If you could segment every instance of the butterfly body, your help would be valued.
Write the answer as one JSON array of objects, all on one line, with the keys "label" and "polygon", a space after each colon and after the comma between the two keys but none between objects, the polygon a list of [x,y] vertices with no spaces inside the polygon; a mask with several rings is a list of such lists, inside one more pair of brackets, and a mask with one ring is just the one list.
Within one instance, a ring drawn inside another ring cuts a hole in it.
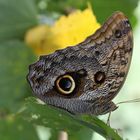
[{"label": "butterfly body", "polygon": [[39,61],[31,65],[29,69],[28,80],[35,96],[36,96],[48,104],[64,109],[72,113],[77,114],[90,114],[99,115],[107,113],[116,109],[116,105],[111,101],[119,91],[125,80],[129,67],[131,59],[133,46],[133,42],[132,31],[130,24],[127,18],[121,12],[117,12],[112,15],[96,33],[90,36],[83,42],[75,46],[68,47],[62,50],[58,50],[52,54],[40,57]]}]

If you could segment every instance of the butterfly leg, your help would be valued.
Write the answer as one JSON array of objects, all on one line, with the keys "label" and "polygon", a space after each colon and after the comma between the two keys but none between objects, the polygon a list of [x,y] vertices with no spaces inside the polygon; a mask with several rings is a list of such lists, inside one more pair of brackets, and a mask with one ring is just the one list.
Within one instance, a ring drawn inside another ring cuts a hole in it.
[{"label": "butterfly leg", "polygon": [[110,126],[110,122],[111,112],[109,112],[107,120],[107,125]]}]

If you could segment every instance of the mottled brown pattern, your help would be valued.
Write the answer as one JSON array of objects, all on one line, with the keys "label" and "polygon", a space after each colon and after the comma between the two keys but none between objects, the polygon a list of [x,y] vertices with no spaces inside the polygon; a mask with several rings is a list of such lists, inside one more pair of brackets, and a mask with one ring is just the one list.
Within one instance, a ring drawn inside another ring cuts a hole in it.
[{"label": "mottled brown pattern", "polygon": [[[48,104],[64,109],[72,113],[77,114],[88,114],[99,115],[107,113],[116,109],[116,105],[111,101],[119,91],[123,84],[127,75],[131,59],[133,47],[133,39],[131,26],[128,19],[123,13],[119,12],[115,12],[103,25],[96,33],[90,36],[83,42],[75,46],[68,47],[62,50],[59,50],[50,55],[42,56],[40,58],[35,64],[30,65],[29,69],[28,80],[35,96],[36,96]],[[55,84],[56,80],[60,77],[67,74],[71,75],[75,82],[75,89],[71,93],[66,95],[59,92]]]}]

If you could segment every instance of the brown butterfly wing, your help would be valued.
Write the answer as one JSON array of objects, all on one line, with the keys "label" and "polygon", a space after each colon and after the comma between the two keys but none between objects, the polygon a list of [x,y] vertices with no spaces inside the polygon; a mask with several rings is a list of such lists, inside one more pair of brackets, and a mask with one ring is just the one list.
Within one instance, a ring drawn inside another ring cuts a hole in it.
[{"label": "brown butterfly wing", "polygon": [[[57,51],[51,55],[41,56],[39,61],[31,65],[28,76],[28,80],[35,95],[42,100],[48,104],[61,108],[73,113],[78,113],[93,114],[97,115],[100,114],[104,114],[117,108],[112,101],[111,101],[118,92],[123,84],[127,74],[129,67],[131,59],[133,44],[132,30],[129,22],[122,12],[117,12],[112,15],[96,33],[87,38],[85,41],[73,47],[69,47],[65,49]],[[70,75],[74,78],[75,84],[75,88],[71,94],[67,95],[61,94],[55,84],[58,78],[65,75]],[[82,74],[84,76],[78,76]]]}]

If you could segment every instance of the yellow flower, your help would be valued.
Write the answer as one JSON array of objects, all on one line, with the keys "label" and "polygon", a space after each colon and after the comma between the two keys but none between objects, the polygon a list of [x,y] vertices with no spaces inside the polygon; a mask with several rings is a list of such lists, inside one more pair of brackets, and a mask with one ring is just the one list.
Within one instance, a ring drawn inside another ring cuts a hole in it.
[{"label": "yellow flower", "polygon": [[89,7],[83,11],[77,10],[67,16],[63,16],[50,27],[47,25],[39,25],[39,26],[29,30],[26,35],[25,38],[26,43],[34,49],[37,55],[49,54],[50,53],[54,52],[55,50],[64,48],[68,46],[72,46],[77,44],[81,42],[88,36],[94,33],[100,26],[100,25],[97,21],[95,16],[92,11],[91,7]]}]

